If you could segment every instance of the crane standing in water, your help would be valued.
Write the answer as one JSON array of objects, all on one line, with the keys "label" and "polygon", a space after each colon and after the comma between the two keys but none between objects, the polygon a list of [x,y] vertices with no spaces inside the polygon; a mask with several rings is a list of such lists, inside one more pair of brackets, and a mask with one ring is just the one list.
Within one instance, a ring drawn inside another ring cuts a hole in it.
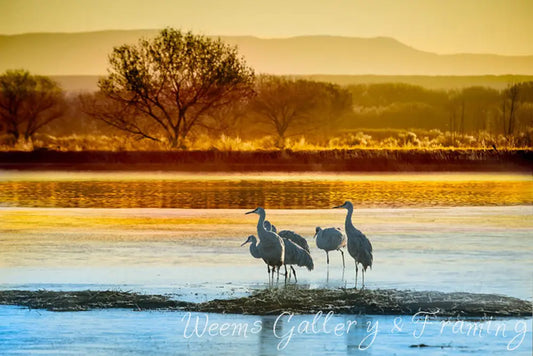
[{"label": "crane standing in water", "polygon": [[373,259],[372,250],[372,246],[369,240],[362,232],[355,228],[352,222],[353,204],[349,201],[347,201],[343,204],[333,208],[343,208],[347,209],[347,213],[345,221],[345,230],[347,237],[347,241],[348,251],[355,261],[355,267],[356,271],[355,278],[355,289],[357,286],[358,265],[359,263],[363,266],[362,273],[362,289],[364,289],[364,274],[367,268],[372,266]]},{"label": "crane standing in water", "polygon": [[[241,247],[247,244],[248,243],[250,243],[249,251],[252,256],[253,257],[258,259],[262,257],[257,247],[257,240],[256,236],[252,235],[250,235],[245,242],[241,244]],[[267,263],[267,272],[270,279],[270,267]]]},{"label": "crane standing in water", "polygon": [[293,266],[295,264],[301,267],[303,266],[307,267],[309,271],[313,270],[314,264],[310,252],[310,248],[306,239],[300,235],[290,230],[284,230],[277,232],[276,227],[267,220],[265,220],[264,225],[266,229],[277,233],[283,240],[285,244],[285,271],[287,277],[287,271],[286,266],[289,265],[295,277],[295,281],[297,282],[296,272]]},{"label": "crane standing in water", "polygon": [[334,227],[323,229],[320,227],[316,227],[316,232],[315,236],[316,240],[316,244],[319,249],[323,249],[326,253],[327,257],[327,263],[329,266],[329,251],[333,251],[336,250],[340,252],[342,256],[343,268],[345,268],[345,264],[344,253],[341,248],[346,246],[346,234],[342,232],[339,228],[332,228]]},{"label": "crane standing in water", "polygon": [[277,234],[271,231],[266,230],[264,224],[266,214],[264,209],[258,206],[255,210],[247,212],[246,214],[250,214],[254,213],[259,215],[257,226],[257,231],[259,242],[257,245],[257,250],[267,265],[273,267],[272,272],[272,281],[274,276],[274,272],[277,266],[278,274],[277,276],[279,281],[279,268],[284,264],[285,246],[283,239]]},{"label": "crane standing in water", "polygon": [[[286,266],[289,265],[294,275],[296,283],[297,281],[297,277],[296,272],[293,266],[294,265],[302,267],[307,267],[308,270],[313,270],[314,266],[313,260],[308,252],[303,248],[289,239],[283,239],[284,244],[285,248],[284,255],[284,260],[286,279],[287,277],[287,271]],[[241,246],[243,246],[248,243],[250,243],[250,254],[255,258],[262,258],[262,257],[257,247],[257,239],[254,235],[250,235],[247,239]],[[270,275],[270,269],[267,264],[267,270]],[[290,280],[290,274],[289,277]]]},{"label": "crane standing in water", "polygon": [[[293,273],[295,278],[295,282],[297,282],[297,277],[296,272],[293,266],[294,265],[301,267],[306,267],[310,271],[314,269],[314,264],[311,256],[309,252],[296,243],[289,239],[283,238],[285,246],[285,257],[284,255],[285,272],[287,277],[287,271],[286,266],[289,265]],[[289,277],[290,280],[290,274]]]}]

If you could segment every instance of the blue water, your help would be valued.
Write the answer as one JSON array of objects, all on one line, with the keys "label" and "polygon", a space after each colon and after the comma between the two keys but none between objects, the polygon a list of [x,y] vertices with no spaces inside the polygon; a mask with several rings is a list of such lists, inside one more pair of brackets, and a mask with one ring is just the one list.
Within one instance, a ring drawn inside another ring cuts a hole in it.
[{"label": "blue water", "polygon": [[386,316],[334,315],[326,321],[326,315],[296,316],[285,315],[265,316],[252,316],[170,312],[135,312],[128,310],[99,310],[87,312],[54,312],[31,310],[3,305],[0,309],[0,355],[29,354],[51,355],[62,354],[72,355],[87,354],[122,354],[135,355],[152,354],[165,355],[188,354],[233,355],[237,354],[286,355],[333,355],[356,354],[379,355],[447,355],[472,354],[495,355],[507,354],[518,355],[532,355],[532,319],[496,319],[492,321],[427,319],[423,316],[414,319],[410,316]]}]

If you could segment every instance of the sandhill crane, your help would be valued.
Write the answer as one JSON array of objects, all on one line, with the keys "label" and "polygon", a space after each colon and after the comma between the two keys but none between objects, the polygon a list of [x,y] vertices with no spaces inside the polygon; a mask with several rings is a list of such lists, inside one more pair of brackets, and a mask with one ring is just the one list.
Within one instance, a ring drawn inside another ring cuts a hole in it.
[{"label": "sandhill crane", "polygon": [[[289,265],[293,273],[295,278],[295,282],[297,282],[297,277],[296,272],[292,265],[296,265],[302,267],[306,266],[309,271],[314,269],[314,264],[310,253],[296,243],[289,239],[284,239],[285,248],[284,265]],[[286,272],[287,275],[287,269]]]},{"label": "sandhill crane", "polygon": [[278,235],[283,238],[291,241],[299,246],[309,253],[310,253],[310,248],[308,243],[306,239],[300,235],[292,231],[288,230],[283,230],[279,232],[278,231]]},{"label": "sandhill crane", "polygon": [[319,249],[323,249],[326,253],[327,257],[327,263],[329,266],[329,251],[333,251],[336,250],[340,252],[342,256],[343,268],[345,268],[345,264],[344,253],[341,248],[346,246],[346,241],[347,239],[345,233],[341,229],[332,227],[324,229],[320,227],[316,227],[316,232],[315,236],[316,240],[316,244]]},{"label": "sandhill crane", "polygon": [[264,226],[267,231],[271,231],[277,233],[277,228],[267,220],[264,221]]},{"label": "sandhill crane", "polygon": [[254,235],[250,235],[245,242],[240,245],[243,246],[248,243],[251,243],[249,250],[251,255],[255,258],[261,258],[261,256],[258,250],[256,245],[257,243],[257,239]]},{"label": "sandhill crane", "polygon": [[[278,232],[278,234],[284,241],[286,249],[288,244],[287,240],[295,244],[300,247],[307,252],[308,256],[294,249],[291,254],[285,253],[285,259],[288,255],[292,262],[298,260],[301,262],[293,262],[289,263],[285,262],[285,271],[287,276],[286,265],[290,265],[296,264],[299,266],[306,266],[310,270],[314,269],[314,265],[310,253],[310,248],[308,243],[306,239],[300,235],[292,231],[288,230],[283,230]],[[276,227],[267,220],[265,220],[264,225],[266,229],[275,232]],[[296,282],[297,280],[296,273],[295,269],[291,266],[291,269],[294,274]],[[305,264],[298,264],[303,262],[302,258],[307,261]]]},{"label": "sandhill crane", "polygon": [[290,240],[296,244],[301,247],[309,253],[310,253],[310,249],[308,243],[306,239],[300,235],[292,231],[288,230],[283,230],[279,232],[277,232],[276,227],[267,220],[264,221],[264,226],[266,230],[276,232],[281,238]]},{"label": "sandhill crane", "polygon": [[283,239],[273,232],[265,230],[264,223],[266,214],[264,209],[262,207],[258,207],[254,210],[244,214],[254,213],[259,215],[257,226],[257,231],[259,242],[257,245],[257,249],[261,256],[268,266],[272,266],[272,279],[276,267],[278,267],[278,281],[279,279],[279,267],[284,264],[284,253],[285,247]]},{"label": "sandhill crane", "polygon": [[[257,239],[254,235],[250,235],[247,239],[242,245],[241,243],[241,247],[248,243],[250,243],[250,245],[249,249],[250,253],[253,257],[258,259],[262,257],[257,247]],[[270,268],[268,264],[267,265],[267,272],[270,279]]]},{"label": "sandhill crane", "polygon": [[[284,239],[285,250],[284,255],[284,266],[289,265],[294,274],[296,283],[297,279],[295,268],[291,265],[296,265],[302,267],[307,267],[311,271],[314,267],[313,261],[310,255],[307,251],[290,240]],[[250,243],[250,254],[255,258],[262,258],[262,257],[257,247],[257,239],[254,235],[250,235],[247,239],[241,246],[243,246],[248,243]],[[266,269],[269,269],[268,264]],[[287,276],[287,269],[286,271],[285,271]]]},{"label": "sandhill crane", "polygon": [[353,204],[349,201],[347,201],[343,204],[333,208],[343,208],[347,209],[347,213],[345,221],[345,230],[347,237],[347,241],[348,251],[355,261],[355,267],[356,271],[355,278],[355,289],[357,286],[358,265],[359,263],[363,266],[362,275],[362,287],[364,290],[364,274],[367,268],[372,266],[373,259],[372,250],[372,246],[369,240],[362,232],[355,228],[352,222]]}]

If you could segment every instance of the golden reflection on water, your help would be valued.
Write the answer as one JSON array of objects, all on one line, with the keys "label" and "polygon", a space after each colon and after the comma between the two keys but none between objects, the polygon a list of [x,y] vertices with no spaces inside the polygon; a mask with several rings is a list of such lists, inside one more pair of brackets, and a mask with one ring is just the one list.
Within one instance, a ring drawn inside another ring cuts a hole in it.
[{"label": "golden reflection on water", "polygon": [[202,209],[247,208],[253,207],[303,209],[326,208],[351,199],[357,207],[398,207],[528,205],[533,203],[533,181],[528,174],[430,173],[426,174],[322,174],[311,173],[295,174],[267,173],[246,174],[232,173],[207,175],[163,172],[74,172],[0,172],[0,202],[5,206],[36,207],[127,208],[198,208]]}]

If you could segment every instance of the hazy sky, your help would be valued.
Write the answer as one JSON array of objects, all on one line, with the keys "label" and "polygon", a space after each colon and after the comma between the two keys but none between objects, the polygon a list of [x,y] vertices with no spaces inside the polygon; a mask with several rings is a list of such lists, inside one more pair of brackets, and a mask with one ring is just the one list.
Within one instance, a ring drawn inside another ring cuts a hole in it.
[{"label": "hazy sky", "polygon": [[227,35],[252,35],[265,38],[316,34],[364,37],[386,36],[395,38],[415,48],[440,53],[472,52],[476,53],[521,54],[533,55],[533,0],[268,0],[58,0],[0,0],[0,34],[13,34],[33,32],[74,32],[110,29],[146,29],[161,28],[169,26],[204,34]]}]

